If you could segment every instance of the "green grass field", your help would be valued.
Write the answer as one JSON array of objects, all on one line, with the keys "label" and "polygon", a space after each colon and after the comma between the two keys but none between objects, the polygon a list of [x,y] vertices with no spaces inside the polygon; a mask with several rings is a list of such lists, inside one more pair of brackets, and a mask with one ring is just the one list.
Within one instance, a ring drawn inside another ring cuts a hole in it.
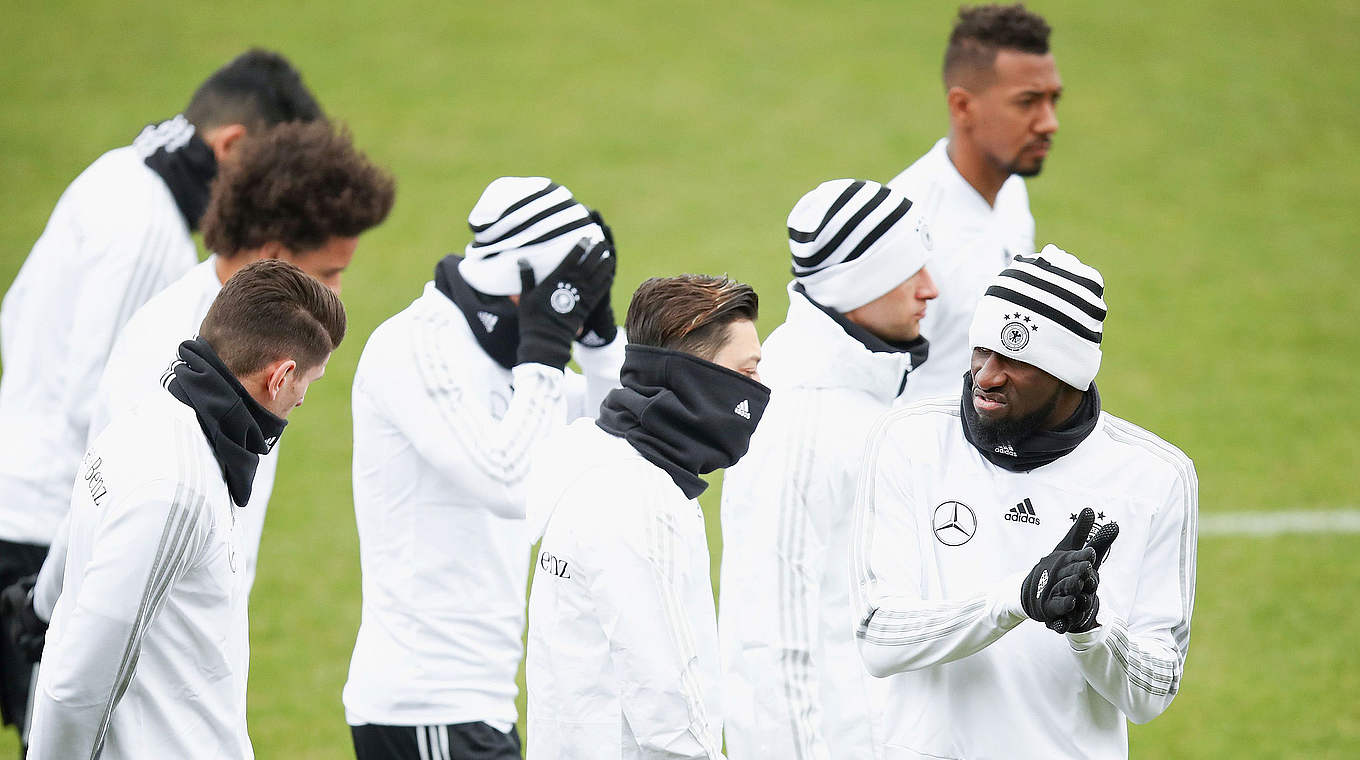
[{"label": "green grass field", "polygon": [[[505,174],[549,174],[608,215],[623,256],[614,301],[620,312],[642,278],[685,271],[726,272],[754,284],[764,297],[763,333],[783,319],[787,265],[784,219],[796,198],[822,180],[846,175],[888,179],[927,149],[946,127],[938,67],[953,5],[898,2],[586,3],[246,2],[224,5],[119,0],[7,3],[0,38],[0,288],[10,283],[64,186],[100,152],[129,142],[143,124],[177,113],[201,78],[251,43],[274,47],[291,56],[331,115],[348,122],[360,144],[399,178],[397,205],[386,224],[365,237],[344,285],[351,334],[290,427],[252,599],[251,729],[260,758],[352,757],[339,698],[359,615],[359,568],[349,480],[349,381],[366,336],[418,294],[437,258],[466,244],[466,214],[489,179]],[[1353,367],[1360,348],[1360,224],[1354,204],[1360,190],[1360,5],[1351,0],[1301,2],[1147,0],[1117,4],[1034,2],[1055,27],[1054,48],[1066,86],[1059,135],[1043,176],[1029,185],[1041,243],[1057,242],[1105,272],[1110,309],[1100,383],[1106,407],[1180,445],[1199,467],[1202,512],[1355,507],[1360,476],[1360,403]],[[1360,654],[1357,649],[1360,535],[1201,539],[1194,636],[1181,694],[1166,715],[1130,731],[1134,757],[1360,757]],[[716,488],[705,494],[715,567],[720,555]],[[14,755],[13,733],[0,737],[0,758]]]}]

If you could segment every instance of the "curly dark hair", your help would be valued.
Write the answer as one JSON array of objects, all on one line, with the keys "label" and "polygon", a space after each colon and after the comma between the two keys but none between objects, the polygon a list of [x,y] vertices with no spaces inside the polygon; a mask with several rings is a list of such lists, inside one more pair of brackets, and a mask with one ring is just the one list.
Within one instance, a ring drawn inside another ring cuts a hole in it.
[{"label": "curly dark hair", "polygon": [[287,122],[246,138],[238,155],[221,167],[212,187],[210,203],[201,224],[206,248],[225,257],[275,241],[296,254],[314,250],[335,237],[354,237],[384,221],[394,202],[395,179],[356,149],[347,130],[336,131],[326,122]]},{"label": "curly dark hair", "polygon": [[1041,16],[1026,9],[1022,3],[1008,6],[989,5],[960,8],[944,57],[943,74],[946,87],[952,86],[969,74],[992,69],[998,51],[1004,49],[1039,55],[1048,53],[1051,28]]},{"label": "curly dark hair", "polygon": [[254,47],[244,52],[215,72],[198,87],[184,111],[185,117],[202,132],[214,127],[234,123],[244,124],[250,132],[283,122],[325,120],[325,114],[293,65],[279,53]]},{"label": "curly dark hair", "polygon": [[706,360],[712,360],[725,344],[728,324],[743,319],[754,321],[758,318],[758,295],[750,286],[728,278],[693,274],[652,278],[643,282],[634,293],[626,317],[625,330],[631,343],[686,352]]}]

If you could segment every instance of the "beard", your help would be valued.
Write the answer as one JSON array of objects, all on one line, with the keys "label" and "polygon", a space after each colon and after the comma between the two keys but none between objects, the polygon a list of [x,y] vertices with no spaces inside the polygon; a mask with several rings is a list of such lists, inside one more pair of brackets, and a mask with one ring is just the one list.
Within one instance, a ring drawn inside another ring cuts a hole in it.
[{"label": "beard", "polygon": [[976,425],[974,432],[978,443],[991,450],[995,450],[999,447],[1008,447],[1018,450],[1018,445],[1038,430],[1053,413],[1058,403],[1062,387],[1058,387],[1047,401],[1031,412],[1019,418],[1005,418],[990,420],[979,413],[976,417]]},{"label": "beard", "polygon": [[1008,173],[1012,175],[1017,175],[1023,178],[1030,178],[1038,176],[1042,172],[1043,159],[1036,159],[1028,164],[1022,164],[1018,162],[1014,162],[1005,167]]}]

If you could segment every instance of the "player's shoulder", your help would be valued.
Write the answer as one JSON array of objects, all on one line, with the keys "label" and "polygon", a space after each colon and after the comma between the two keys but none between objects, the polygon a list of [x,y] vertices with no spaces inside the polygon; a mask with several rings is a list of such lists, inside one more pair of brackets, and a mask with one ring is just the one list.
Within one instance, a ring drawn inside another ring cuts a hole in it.
[{"label": "player's shoulder", "polygon": [[930,148],[888,182],[889,188],[905,193],[915,202],[923,199],[914,196],[913,192],[918,196],[933,186],[940,184],[949,170],[948,155],[944,153],[948,143],[948,137],[940,137]]},{"label": "player's shoulder", "polygon": [[934,155],[936,148],[932,149],[921,156],[886,183],[891,188],[907,194],[914,201],[919,199],[912,197],[914,193],[919,194],[927,188],[938,183],[942,174]]},{"label": "player's shoulder", "polygon": [[150,395],[116,415],[91,444],[82,473],[96,460],[107,472],[106,477],[118,483],[121,490],[141,493],[143,498],[170,499],[188,493],[203,495],[211,491],[214,479],[220,480],[216,463],[192,409],[165,392]]},{"label": "player's shoulder", "polygon": [[405,308],[382,321],[368,337],[362,350],[358,372],[391,372],[393,363],[408,365],[414,359],[420,362],[422,367],[432,362],[447,371],[456,371],[464,363],[463,350],[467,341],[463,340],[467,331],[465,324],[460,334],[458,323],[452,317],[462,318],[460,314],[443,312],[434,298],[445,298],[428,283],[425,291]]},{"label": "player's shoulder", "polygon": [[1159,471],[1168,476],[1190,481],[1195,478],[1193,461],[1178,447],[1146,429],[1115,415],[1102,411],[1099,432],[1106,444],[1116,450],[1118,458],[1136,464],[1145,471]]},{"label": "player's shoulder", "polygon": [[881,436],[894,435],[907,435],[930,431],[937,431],[958,425],[961,412],[958,395],[947,395],[923,398],[891,409],[883,413],[877,420],[871,435]]},{"label": "player's shoulder", "polygon": [[127,226],[161,226],[184,227],[183,220],[165,182],[146,165],[141,154],[130,145],[107,151],[89,165],[72,183],[68,191],[78,204],[83,217],[90,221]]}]

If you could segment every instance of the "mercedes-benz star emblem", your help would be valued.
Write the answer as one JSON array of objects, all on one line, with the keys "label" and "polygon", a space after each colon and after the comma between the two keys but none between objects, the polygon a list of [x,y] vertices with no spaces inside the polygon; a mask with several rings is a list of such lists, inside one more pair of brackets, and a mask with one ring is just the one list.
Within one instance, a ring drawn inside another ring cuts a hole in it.
[{"label": "mercedes-benz star emblem", "polygon": [[932,523],[935,536],[942,543],[948,546],[959,546],[968,542],[976,534],[977,526],[975,514],[971,508],[959,501],[948,501],[939,505],[935,510]]}]

